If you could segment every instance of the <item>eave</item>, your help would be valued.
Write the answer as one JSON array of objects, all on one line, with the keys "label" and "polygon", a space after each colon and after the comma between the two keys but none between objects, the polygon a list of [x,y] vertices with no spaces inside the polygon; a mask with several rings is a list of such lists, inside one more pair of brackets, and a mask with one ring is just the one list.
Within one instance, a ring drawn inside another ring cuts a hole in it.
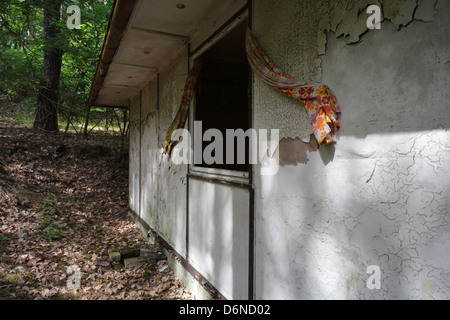
[{"label": "eave", "polygon": [[[172,59],[183,50],[188,50],[188,45],[193,43],[198,48],[202,42],[212,34],[214,30],[209,33],[208,27],[218,23],[217,18],[223,12],[229,11],[229,7],[236,8],[241,8],[246,5],[246,1],[242,0],[231,1],[215,0],[115,0],[112,10],[108,27],[96,71],[93,78],[89,100],[89,106],[116,107],[128,107],[130,100],[140,92],[148,83],[156,78],[158,73],[169,64]],[[186,4],[183,9],[178,8],[181,3]]]}]

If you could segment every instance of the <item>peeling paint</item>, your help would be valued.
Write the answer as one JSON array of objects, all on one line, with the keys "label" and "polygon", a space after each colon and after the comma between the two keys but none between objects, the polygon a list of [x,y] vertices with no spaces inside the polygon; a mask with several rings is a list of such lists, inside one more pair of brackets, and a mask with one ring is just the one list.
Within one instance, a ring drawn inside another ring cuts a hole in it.
[{"label": "peeling paint", "polygon": [[417,0],[383,0],[382,3],[384,16],[386,20],[390,20],[395,25],[397,29],[401,29],[401,28],[406,26],[414,20],[414,13],[418,5]]},{"label": "peeling paint", "polygon": [[[380,32],[380,30],[368,30],[367,23],[368,16],[366,9],[371,5],[377,5],[382,8],[383,16],[382,23],[391,22],[398,31],[414,21],[434,22],[437,0],[383,0],[319,1],[285,1],[281,3],[265,0],[260,0],[254,8],[254,15],[262,17],[254,20],[254,31],[260,43],[277,66],[295,78],[307,81],[323,82],[322,58],[327,52],[329,37],[344,38],[347,45],[356,45],[363,41],[363,36],[370,32]],[[279,129],[281,138],[300,139],[307,142],[312,131],[304,105],[288,97],[284,97],[276,90],[269,88],[258,79],[255,79],[255,104],[266,106],[255,111],[255,120],[265,128]],[[295,25],[289,26],[285,25],[290,21],[297,21]],[[280,21],[276,24],[271,24],[266,21]],[[316,12],[312,16],[307,12]]]},{"label": "peeling paint", "polygon": [[[390,4],[381,30],[364,31],[357,26],[367,15],[364,10],[367,1],[304,1],[302,5],[286,0],[282,6],[308,10],[303,15],[313,12],[322,18],[318,23],[317,16],[306,18],[312,27],[321,25],[315,37],[303,30],[291,31],[300,26],[288,18],[273,28],[261,25],[268,22],[265,10],[255,9],[255,34],[261,34],[268,46],[278,44],[277,37],[287,34],[293,38],[281,52],[291,50],[291,58],[275,52],[277,66],[284,66],[302,59],[315,65],[315,56],[310,56],[311,48],[319,52],[323,49],[319,69],[301,79],[316,77],[319,70],[321,81],[333,88],[343,108],[340,132],[332,161],[324,162],[320,153],[304,151],[310,132],[294,116],[283,123],[284,133],[279,154],[285,164],[274,177],[255,177],[256,237],[255,257],[260,263],[255,266],[256,299],[287,298],[306,299],[450,299],[450,260],[441,258],[448,255],[450,239],[450,219],[448,207],[450,197],[448,175],[450,143],[448,103],[449,72],[446,62],[450,60],[448,18],[450,1],[436,1],[406,0]],[[269,115],[274,114],[278,121],[280,109],[289,118],[289,109],[270,103],[277,98],[260,98],[272,94],[255,81],[255,128],[260,129],[270,122]],[[381,290],[369,290],[365,285],[367,265],[377,265],[382,271]],[[308,41],[306,52],[296,53],[294,42]],[[267,3],[267,10],[276,10],[275,5]],[[278,104],[288,104],[280,97]],[[357,44],[348,46],[352,38]],[[386,1],[378,1],[381,7]],[[298,147],[299,155],[293,153]]]},{"label": "peeling paint", "polygon": [[[447,18],[442,17],[450,8],[448,2],[419,0],[387,1],[348,0],[335,1],[259,0],[253,9],[254,31],[260,42],[277,65],[297,78],[329,84],[336,92],[344,108],[339,139],[330,161],[324,161],[323,149],[319,153],[304,106],[255,80],[253,86],[253,122],[256,129],[281,129],[278,153],[282,167],[276,176],[264,177],[254,174],[255,202],[254,299],[450,299],[450,263],[447,258],[450,240],[449,189],[448,175],[450,143],[447,108],[449,76],[441,65],[449,60]],[[135,211],[141,205],[141,214],[183,255],[186,251],[186,240],[188,236],[190,263],[230,298],[247,298],[249,248],[242,245],[248,243],[248,195],[228,187],[197,181],[189,182],[189,199],[186,203],[186,169],[162,160],[161,151],[166,129],[175,115],[182,92],[188,57],[182,56],[160,74],[160,107],[147,105],[153,95],[144,93],[143,115],[137,116],[136,102],[132,103],[130,154],[130,201]],[[376,3],[387,6],[383,29],[368,32],[362,27],[366,20],[365,6]],[[383,271],[382,290],[368,290],[365,285],[367,265],[378,265]],[[137,200],[139,195],[137,178],[140,173],[142,178],[141,203]],[[187,223],[191,234],[183,232]],[[429,22],[433,23],[410,23],[416,20]],[[143,151],[139,154],[140,137]],[[143,165],[139,169],[139,156]]]},{"label": "peeling paint", "polygon": [[415,20],[426,22],[431,22],[435,20],[436,8],[437,0],[418,0],[418,6],[416,9],[414,17]]},{"label": "peeling paint", "polygon": [[[319,55],[326,55],[327,37],[333,32],[336,38],[344,37],[348,45],[360,42],[363,35],[369,32],[366,23],[369,16],[366,13],[367,7],[371,5],[377,5],[382,8],[383,18],[381,22],[390,21],[399,30],[407,26],[414,21],[432,22],[435,15],[437,0],[382,0],[378,1],[368,0],[355,0],[351,1],[338,1],[331,3],[327,15],[323,15],[319,25],[319,33],[317,39],[317,49]],[[375,29],[373,32],[379,31]]]},{"label": "peeling paint", "polygon": [[279,160],[282,167],[289,165],[295,166],[299,164],[305,164],[308,162],[308,158],[307,153],[312,152],[319,150],[319,146],[315,137],[311,135],[309,143],[306,143],[299,139],[292,139],[288,138],[286,139],[282,139],[279,144]]}]

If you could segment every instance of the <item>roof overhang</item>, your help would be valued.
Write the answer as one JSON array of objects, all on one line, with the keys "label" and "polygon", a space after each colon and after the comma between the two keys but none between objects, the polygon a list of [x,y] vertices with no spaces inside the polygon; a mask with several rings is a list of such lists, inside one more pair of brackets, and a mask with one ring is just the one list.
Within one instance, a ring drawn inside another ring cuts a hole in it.
[{"label": "roof overhang", "polygon": [[202,30],[201,24],[213,18],[215,14],[223,12],[223,8],[231,3],[245,4],[247,1],[199,0],[115,0],[96,72],[93,78],[89,101],[90,106],[119,107],[128,107],[130,99],[134,97],[149,82],[155,79],[159,71],[169,64],[171,59],[185,49],[193,39],[197,39]]}]

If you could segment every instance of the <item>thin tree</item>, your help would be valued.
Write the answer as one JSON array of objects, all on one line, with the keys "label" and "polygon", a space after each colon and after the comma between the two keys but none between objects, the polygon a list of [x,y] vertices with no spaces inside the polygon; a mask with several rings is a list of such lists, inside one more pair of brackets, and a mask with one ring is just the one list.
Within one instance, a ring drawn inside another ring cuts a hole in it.
[{"label": "thin tree", "polygon": [[34,128],[46,131],[53,132],[58,131],[58,115],[59,93],[59,86],[62,62],[63,51],[58,44],[58,39],[61,32],[59,21],[61,21],[61,5],[60,1],[45,1],[44,10],[44,16],[43,21],[45,42],[42,72],[42,77],[38,95],[34,124]]}]

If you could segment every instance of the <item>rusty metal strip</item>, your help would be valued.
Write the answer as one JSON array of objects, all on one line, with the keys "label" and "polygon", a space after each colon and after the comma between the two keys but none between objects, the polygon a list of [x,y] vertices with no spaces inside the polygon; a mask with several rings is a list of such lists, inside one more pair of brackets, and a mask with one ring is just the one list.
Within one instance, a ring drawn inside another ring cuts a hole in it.
[{"label": "rusty metal strip", "polygon": [[152,237],[156,240],[157,244],[162,247],[175,257],[178,262],[194,277],[211,296],[214,300],[227,300],[209,281],[205,278],[178,252],[143,219],[137,215],[134,211],[130,210],[129,214],[134,221],[139,224],[147,231],[148,237]]}]

